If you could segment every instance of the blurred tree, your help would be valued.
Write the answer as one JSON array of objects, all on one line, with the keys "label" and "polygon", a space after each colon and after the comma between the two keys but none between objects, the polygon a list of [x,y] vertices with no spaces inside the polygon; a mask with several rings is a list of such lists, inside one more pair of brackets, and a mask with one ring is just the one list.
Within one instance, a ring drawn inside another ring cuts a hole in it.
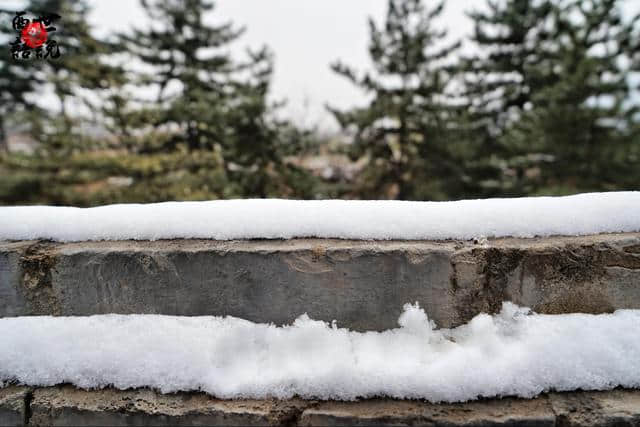
[{"label": "blurred tree", "polygon": [[[91,9],[86,0],[31,0],[27,10],[37,15],[47,13],[56,13],[61,16],[60,20],[53,23],[57,30],[51,35],[60,47],[61,54],[59,58],[39,62],[47,83],[51,85],[59,106],[58,111],[48,118],[55,130],[44,134],[58,147],[66,144],[73,148],[83,148],[73,144],[72,136],[78,134],[78,129],[74,129],[78,122],[78,114],[85,114],[81,119],[85,123],[89,121],[99,122],[100,105],[112,88],[123,84],[127,81],[125,73],[118,64],[113,63],[113,55],[120,52],[121,48],[111,40],[96,38],[88,21],[88,16]],[[85,117],[88,111],[89,117]]]},{"label": "blurred tree", "polygon": [[370,31],[369,54],[374,66],[374,71],[360,76],[351,68],[339,62],[332,64],[333,71],[345,77],[373,98],[367,106],[346,111],[331,110],[345,131],[354,133],[350,154],[355,158],[366,157],[369,161],[357,181],[355,191],[358,196],[366,198],[441,199],[458,193],[462,177],[455,146],[459,111],[447,90],[452,79],[451,55],[459,48],[459,42],[446,43],[446,31],[434,28],[434,22],[442,13],[445,2],[440,2],[432,9],[426,8],[420,0],[390,0],[385,23],[380,28],[371,18],[369,22]]},{"label": "blurred tree", "polygon": [[[99,40],[93,35],[87,19],[90,10],[85,0],[32,0],[25,5],[25,10],[33,17],[54,13],[60,15],[60,19],[51,23],[57,30],[49,33],[49,42],[54,39],[60,50],[60,56],[56,58],[9,59],[8,67],[2,70],[15,70],[10,78],[12,83],[8,89],[1,88],[3,98],[12,97],[14,107],[26,111],[20,115],[26,130],[37,143],[35,152],[31,155],[15,154],[0,160],[0,168],[5,169],[8,176],[0,186],[0,198],[13,202],[42,202],[62,204],[71,202],[74,185],[101,178],[104,173],[99,167],[74,170],[71,161],[74,155],[96,149],[96,138],[90,134],[103,134],[99,115],[101,100],[111,86],[125,82],[125,76],[119,67],[109,63],[110,56],[114,54],[117,46],[105,40]],[[52,95],[58,102],[57,106],[34,102]]]},{"label": "blurred tree", "polygon": [[[54,60],[29,62],[45,82],[49,82],[60,104],[34,119],[39,147],[34,155],[12,154],[0,162],[0,173],[7,176],[0,184],[0,199],[7,203],[39,203],[89,205],[112,202],[145,202],[251,196],[308,197],[312,195],[312,180],[310,175],[287,160],[286,156],[295,153],[311,140],[310,135],[283,121],[274,119],[275,105],[268,104],[267,95],[273,60],[266,49],[249,53],[247,62],[235,62],[224,49],[243,32],[227,24],[211,26],[204,23],[202,16],[213,8],[209,2],[192,0],[186,2],[163,0],[143,3],[152,21],[148,28],[123,37],[116,43],[95,38],[86,19],[89,10],[85,1],[55,0],[32,0],[28,10],[33,13],[54,12],[63,16],[54,35],[60,46],[61,56]],[[155,86],[160,96],[151,102],[140,100],[129,87]],[[137,63],[135,73],[120,66],[124,53],[124,60]],[[18,96],[27,95],[27,91],[16,88]]]},{"label": "blurred tree", "polygon": [[35,68],[28,62],[20,60],[14,60],[9,52],[9,44],[15,41],[17,34],[12,27],[12,21],[15,16],[16,10],[0,9],[0,43],[6,47],[6,52],[0,56],[0,152],[7,150],[7,126],[9,121],[22,113],[33,110],[37,107],[29,96],[34,94],[41,82]]},{"label": "blurred tree", "polygon": [[[205,22],[205,15],[214,9],[214,4],[205,0],[141,0],[142,5],[152,22],[148,28],[133,30],[132,34],[121,36],[130,53],[144,63],[146,71],[138,74],[140,83],[157,89],[158,97],[140,109],[133,108],[128,115],[117,118],[124,136],[136,130],[145,129],[162,134],[161,138],[148,138],[138,150],[148,155],[185,150],[189,152],[203,151],[215,153],[218,163],[209,165],[210,169],[223,168],[221,176],[229,181],[222,196],[308,195],[310,188],[303,172],[285,161],[285,157],[300,150],[305,136],[288,123],[274,119],[276,105],[269,104],[267,98],[272,72],[272,56],[266,48],[255,51],[248,50],[246,61],[235,61],[227,50],[229,44],[237,40],[245,30],[236,28],[230,22],[216,25]],[[111,110],[121,114],[123,105]],[[122,100],[114,99],[114,107]]]},{"label": "blurred tree", "polygon": [[476,27],[472,39],[479,46],[478,54],[463,61],[470,121],[469,146],[475,146],[474,158],[468,165],[472,193],[482,196],[551,193],[558,194],[589,190],[629,188],[633,156],[630,150],[637,141],[631,133],[631,120],[637,109],[633,108],[629,83],[630,61],[637,31],[632,31],[637,20],[625,23],[619,9],[621,0],[571,0],[561,1],[507,0],[506,2],[488,1],[487,11],[470,13]]},{"label": "blurred tree", "polygon": [[548,160],[539,164],[533,190],[549,192],[566,192],[627,189],[636,188],[640,173],[636,148],[640,143],[633,131],[634,118],[638,113],[639,100],[632,96],[632,71],[640,71],[633,62],[634,52],[638,45],[638,18],[625,20],[621,10],[622,0],[572,0],[556,6],[554,11],[558,34],[556,46],[557,60],[540,63],[539,74],[545,78],[545,86],[531,93],[531,107],[523,112],[521,120],[508,131],[505,140],[520,144],[529,144],[533,149],[546,155]]},{"label": "blurred tree", "polygon": [[543,161],[546,157],[536,155],[526,141],[517,144],[504,138],[505,130],[519,120],[524,110],[531,107],[531,99],[533,95],[557,80],[557,76],[547,73],[548,64],[553,64],[557,59],[557,28],[554,22],[554,6],[550,0],[510,0],[502,1],[488,0],[485,10],[468,13],[475,27],[470,41],[477,47],[475,55],[463,59],[461,66],[467,102],[468,145],[473,154],[466,165],[469,176],[467,192],[475,196],[517,195],[527,191],[523,186],[523,173],[532,162]]}]

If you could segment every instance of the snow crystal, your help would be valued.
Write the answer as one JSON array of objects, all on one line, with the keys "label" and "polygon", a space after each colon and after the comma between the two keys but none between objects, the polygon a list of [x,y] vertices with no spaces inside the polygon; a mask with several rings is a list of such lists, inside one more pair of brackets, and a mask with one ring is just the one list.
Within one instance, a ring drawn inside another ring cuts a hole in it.
[{"label": "snow crystal", "polygon": [[22,207],[0,207],[0,240],[49,239],[59,241],[113,240],[148,240],[182,238],[240,239],[263,238],[269,239],[307,237],[358,239],[471,239],[479,237],[571,235],[640,231],[640,192],[585,193],[574,196],[476,200],[448,202],[364,201],[327,200],[321,201],[304,201],[269,199],[245,200],[226,200],[203,202],[172,202],[142,205],[112,205],[88,209],[40,206]]},{"label": "snow crystal", "polygon": [[154,315],[103,315],[87,317],[24,317],[0,319],[0,381],[16,381],[33,386],[69,383],[86,388],[113,386],[122,389],[147,386],[166,392],[201,390],[221,398],[289,398],[296,395],[308,398],[351,400],[359,397],[388,396],[398,398],[423,398],[432,401],[463,401],[484,397],[512,395],[532,397],[546,390],[607,389],[619,386],[640,388],[640,310],[621,310],[605,315],[572,314],[562,315],[538,315],[506,302],[501,312],[493,316],[480,314],[467,324],[454,329],[437,329],[417,305],[406,305],[397,329],[380,332],[354,332],[302,315],[292,325],[280,327],[228,317],[178,317]]}]

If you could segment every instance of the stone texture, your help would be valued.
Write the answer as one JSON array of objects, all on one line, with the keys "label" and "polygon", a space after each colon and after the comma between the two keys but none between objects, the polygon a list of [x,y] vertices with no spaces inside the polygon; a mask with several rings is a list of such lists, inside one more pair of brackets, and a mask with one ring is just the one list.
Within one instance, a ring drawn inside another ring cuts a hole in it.
[{"label": "stone texture", "polygon": [[225,426],[283,425],[295,420],[305,403],[301,401],[223,401],[214,399],[204,394],[190,393],[163,395],[147,389],[126,391],[119,391],[111,389],[87,391],[75,389],[69,386],[36,389],[31,404],[30,426],[180,426],[184,425]]},{"label": "stone texture", "polygon": [[7,316],[17,316],[33,312],[26,298],[26,293],[22,283],[22,271],[20,261],[22,255],[25,254],[27,249],[32,246],[34,242],[21,242],[7,243],[0,242],[0,317]]},{"label": "stone texture", "polygon": [[331,402],[323,403],[314,408],[306,409],[300,417],[299,426],[339,426],[343,425],[362,426],[481,426],[555,426],[555,416],[546,397],[531,400],[521,400],[509,398],[459,404],[433,404],[413,401],[373,400],[358,402]]},{"label": "stone texture", "polygon": [[530,308],[539,313],[554,314],[579,312],[590,313],[603,313],[622,308],[640,308],[640,238],[638,234],[626,234],[577,237],[560,237],[533,239],[499,239],[482,248],[466,248],[456,252],[453,258],[456,280],[456,310],[461,320],[468,319],[478,312],[496,312],[505,299]]},{"label": "stone texture", "polygon": [[25,387],[10,386],[5,388],[0,388],[0,426],[22,426],[27,415],[26,408],[27,401],[31,390]]},{"label": "stone texture", "polygon": [[553,393],[532,399],[502,398],[454,404],[432,404],[427,402],[386,399],[371,399],[354,402],[336,402],[306,401],[295,399],[286,401],[264,400],[222,401],[201,393],[162,394],[148,389],[128,390],[82,390],[67,386],[30,389],[23,387],[0,388],[0,426],[17,426],[26,424],[30,426],[117,426],[256,425],[313,426],[359,425],[376,426],[388,425],[403,426],[415,425],[460,427],[465,426],[557,426],[561,427],[640,426],[640,390],[617,390],[598,392]]},{"label": "stone texture", "polygon": [[45,242],[0,242],[0,317],[31,314],[84,315],[108,313],[150,313],[174,315],[231,315],[259,322],[288,323],[306,311],[314,319],[337,320],[339,325],[359,330],[381,330],[395,327],[403,304],[418,301],[441,327],[450,327],[464,323],[480,312],[497,312],[505,299],[527,306],[540,313],[609,312],[619,308],[640,308],[640,232],[577,237],[559,237],[528,239],[496,239],[485,242],[359,241],[316,239],[233,241],[229,242],[198,240],[59,243]]},{"label": "stone texture", "polygon": [[576,427],[599,426],[606,427],[640,426],[640,391],[624,390],[615,390],[604,392],[551,393],[549,398],[557,418],[557,426]]}]

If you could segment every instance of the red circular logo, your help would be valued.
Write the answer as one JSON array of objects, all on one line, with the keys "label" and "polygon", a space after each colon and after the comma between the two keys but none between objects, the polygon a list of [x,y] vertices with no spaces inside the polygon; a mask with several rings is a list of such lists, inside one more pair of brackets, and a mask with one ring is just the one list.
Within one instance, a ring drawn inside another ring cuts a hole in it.
[{"label": "red circular logo", "polygon": [[24,43],[31,48],[37,48],[41,46],[46,42],[47,38],[47,32],[44,26],[41,22],[32,22],[23,28],[21,35],[21,37]]}]

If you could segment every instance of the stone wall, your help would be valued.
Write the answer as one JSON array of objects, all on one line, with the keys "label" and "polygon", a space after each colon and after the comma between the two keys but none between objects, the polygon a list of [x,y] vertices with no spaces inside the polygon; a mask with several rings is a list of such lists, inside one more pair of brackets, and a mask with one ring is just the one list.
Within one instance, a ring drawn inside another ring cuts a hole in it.
[{"label": "stone wall", "polygon": [[[0,242],[0,317],[28,315],[86,315],[108,313],[150,313],[176,315],[231,315],[259,322],[288,323],[306,311],[314,319],[337,320],[340,326],[361,330],[381,330],[395,327],[403,304],[418,301],[441,327],[461,325],[480,312],[496,312],[505,299],[532,308],[539,313],[610,312],[619,308],[640,308],[640,233],[587,236],[457,242],[395,241],[382,242],[309,239],[285,241],[209,241],[199,240],[57,243],[42,241]],[[222,401],[197,392],[163,395],[150,390],[79,390],[69,386],[38,388],[10,386],[0,389],[0,426],[79,425],[362,425],[527,426],[640,426],[640,391],[618,390],[599,392],[549,393],[530,400],[505,398],[457,404],[432,404],[423,402],[380,399],[355,402],[290,401]]]},{"label": "stone wall", "polygon": [[433,404],[417,401],[400,401],[388,399],[376,399],[353,402],[292,401],[258,400],[221,401],[199,393],[186,393],[163,395],[147,389],[121,391],[110,389],[87,391],[65,386],[43,388],[10,387],[0,390],[0,426],[131,426],[244,425],[325,426],[350,425],[375,426],[390,425],[405,426],[416,425],[457,427],[463,426],[640,426],[640,391],[620,390],[599,392],[549,393],[530,400],[509,398],[485,400],[459,404]]},{"label": "stone wall", "polygon": [[55,243],[42,241],[0,242],[0,316],[38,315],[85,315],[109,313],[147,313],[177,315],[231,315],[258,322],[288,323],[305,312],[314,319],[337,320],[339,325],[359,330],[381,330],[395,327],[403,304],[418,301],[439,326],[450,327],[464,323],[480,312],[497,312],[505,299],[529,307],[540,313],[609,312],[619,308],[640,308],[640,232],[589,236],[524,239],[497,239],[484,242],[360,241],[301,239],[286,241],[212,241],[198,240]]}]

